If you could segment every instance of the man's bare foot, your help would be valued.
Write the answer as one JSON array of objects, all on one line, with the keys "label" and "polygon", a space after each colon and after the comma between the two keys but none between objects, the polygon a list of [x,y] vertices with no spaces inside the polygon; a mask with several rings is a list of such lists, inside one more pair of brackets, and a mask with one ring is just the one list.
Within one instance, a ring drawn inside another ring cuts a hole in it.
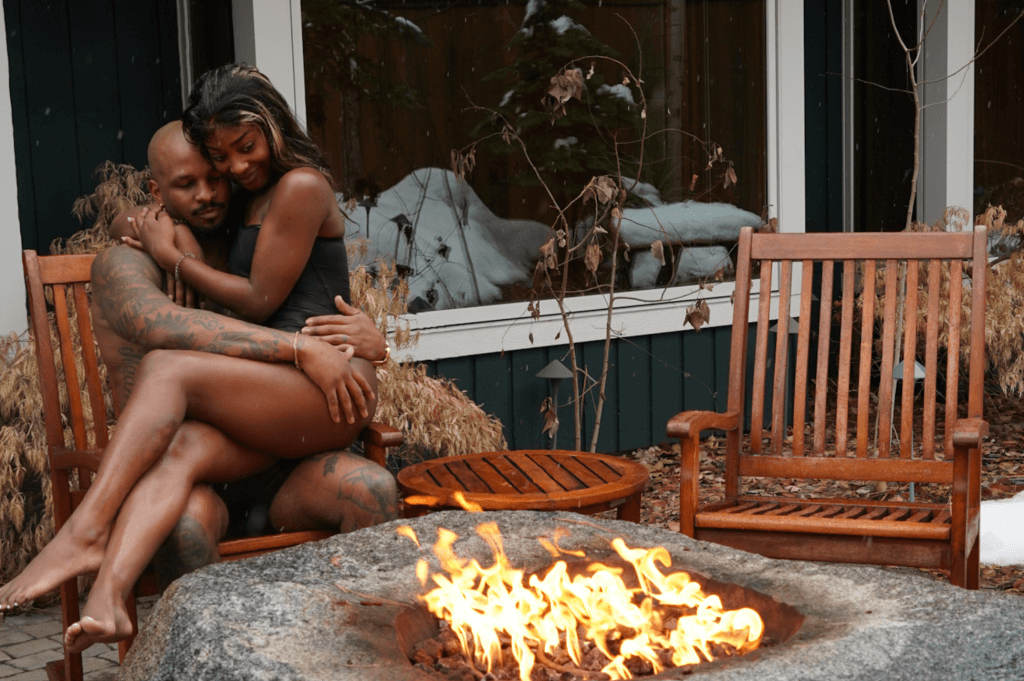
[{"label": "man's bare foot", "polygon": [[113,643],[128,637],[132,632],[132,625],[123,601],[118,598],[105,598],[94,590],[90,595],[85,611],[80,621],[69,626],[65,633],[64,644],[68,652],[82,652],[96,643]]},{"label": "man's bare foot", "polygon": [[51,591],[72,577],[95,572],[99,569],[107,543],[109,529],[105,528],[85,538],[77,534],[70,520],[27,567],[21,574],[0,589],[0,612],[16,607],[27,605]]}]

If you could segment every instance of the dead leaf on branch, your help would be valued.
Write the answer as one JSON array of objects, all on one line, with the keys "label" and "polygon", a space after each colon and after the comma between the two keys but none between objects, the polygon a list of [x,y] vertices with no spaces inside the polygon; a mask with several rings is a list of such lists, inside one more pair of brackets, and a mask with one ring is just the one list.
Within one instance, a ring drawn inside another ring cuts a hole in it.
[{"label": "dead leaf on branch", "polygon": [[515,135],[515,134],[511,127],[507,125],[505,125],[502,130],[501,134],[502,138],[506,144],[510,145]]},{"label": "dead leaf on branch", "polygon": [[546,267],[550,269],[557,269],[557,258],[554,238],[552,238],[540,247],[540,252],[542,256]]},{"label": "dead leaf on branch", "polygon": [[566,233],[563,229],[556,230],[556,235],[558,242],[559,247],[566,247]]},{"label": "dead leaf on branch", "polygon": [[699,333],[700,328],[710,320],[710,311],[705,300],[701,299],[687,308],[687,313],[684,323],[690,324]]},{"label": "dead leaf on branch", "polygon": [[689,187],[689,191],[694,191],[696,184],[698,180],[698,175],[693,173]]},{"label": "dead leaf on branch", "polygon": [[597,243],[591,242],[588,246],[586,251],[584,260],[586,269],[596,276],[597,270],[601,260],[601,248]]},{"label": "dead leaf on branch", "polygon": [[582,193],[584,200],[592,198],[599,204],[607,204],[615,195],[617,191],[617,187],[615,181],[609,176],[593,177]]},{"label": "dead leaf on branch", "polygon": [[542,433],[548,433],[549,438],[554,438],[558,430],[560,424],[554,407],[552,397],[545,398],[541,406],[540,412],[543,413],[544,425],[542,429]]},{"label": "dead leaf on branch", "polygon": [[587,80],[591,79],[595,72],[595,62],[591,62],[590,67],[586,76]]},{"label": "dead leaf on branch", "polygon": [[583,89],[583,73],[578,69],[571,69],[550,78],[549,88],[542,102],[546,113],[550,115],[553,123],[558,118],[566,115],[565,104],[572,98],[581,100]]},{"label": "dead leaf on branch", "polygon": [[656,240],[651,245],[651,252],[654,258],[659,262],[662,267],[664,267],[666,263],[663,244],[661,240]]},{"label": "dead leaf on branch", "polygon": [[734,169],[730,166],[726,171],[724,178],[724,184],[723,188],[727,188],[732,185],[737,185],[737,177]]},{"label": "dead leaf on branch", "polygon": [[451,160],[452,170],[456,177],[457,181],[461,181],[465,179],[466,175],[471,172],[475,166],[475,147],[471,147],[468,151],[451,151]]},{"label": "dead leaf on branch", "polygon": [[713,149],[711,154],[709,154],[709,160],[707,165],[706,170],[710,170],[715,162],[723,160],[723,150],[721,146],[715,145]]}]

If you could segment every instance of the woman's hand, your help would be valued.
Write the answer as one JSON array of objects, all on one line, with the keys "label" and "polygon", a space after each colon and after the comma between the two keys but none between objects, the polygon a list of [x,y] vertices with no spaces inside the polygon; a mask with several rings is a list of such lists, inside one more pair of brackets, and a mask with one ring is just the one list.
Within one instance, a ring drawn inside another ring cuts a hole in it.
[{"label": "woman's hand", "polygon": [[385,338],[370,318],[359,309],[346,303],[341,296],[335,296],[335,305],[341,314],[312,317],[306,320],[306,326],[302,329],[302,333],[319,339],[341,349],[352,347],[356,356],[372,361],[379,360],[385,356],[386,349]]},{"label": "woman's hand", "polygon": [[154,210],[147,207],[142,212],[134,221],[138,235],[138,240],[128,236],[122,237],[122,242],[137,249],[146,251],[157,263],[163,270],[172,271],[182,253],[177,244],[176,226],[174,220],[161,208]]},{"label": "woman's hand", "polygon": [[299,337],[297,341],[297,354],[299,367],[325,394],[332,420],[336,423],[340,423],[340,412],[344,411],[346,421],[350,424],[355,424],[358,413],[364,420],[370,417],[368,402],[375,399],[374,391],[368,380],[353,368],[350,362],[354,350],[350,347],[340,353],[331,345],[313,338]]}]

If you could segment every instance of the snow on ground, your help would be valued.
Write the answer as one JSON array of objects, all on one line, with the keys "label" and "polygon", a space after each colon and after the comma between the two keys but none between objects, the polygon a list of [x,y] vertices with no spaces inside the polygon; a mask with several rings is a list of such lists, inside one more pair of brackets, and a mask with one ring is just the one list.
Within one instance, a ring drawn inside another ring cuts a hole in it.
[{"label": "snow on ground", "polygon": [[980,536],[980,563],[992,565],[1024,565],[1024,491],[1010,499],[985,501],[981,503]]}]

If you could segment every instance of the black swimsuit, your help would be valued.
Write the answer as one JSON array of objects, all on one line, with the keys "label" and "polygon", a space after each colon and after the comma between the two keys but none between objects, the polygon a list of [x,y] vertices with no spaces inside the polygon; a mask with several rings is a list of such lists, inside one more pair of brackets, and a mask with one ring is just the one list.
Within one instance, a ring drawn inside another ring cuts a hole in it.
[{"label": "black swimsuit", "polygon": [[[333,238],[317,237],[307,263],[288,296],[277,309],[262,325],[285,331],[297,331],[303,327],[308,317],[321,315],[338,314],[333,297],[340,294],[347,303],[351,303],[346,248],[344,238]],[[231,273],[248,278],[250,274],[252,261],[260,225],[241,227],[229,253],[229,265]]]},{"label": "black swimsuit", "polygon": [[[334,303],[334,296],[340,294],[351,305],[346,247],[343,238],[329,238],[317,237],[308,261],[289,295],[278,308],[262,325],[289,332],[294,332],[304,327],[307,317],[339,313]],[[259,535],[264,532],[271,501],[294,469],[304,459],[281,459],[270,469],[240,481],[218,486],[217,490],[227,505],[233,534]],[[241,227],[229,252],[229,267],[231,273],[248,278],[260,225]]]}]

